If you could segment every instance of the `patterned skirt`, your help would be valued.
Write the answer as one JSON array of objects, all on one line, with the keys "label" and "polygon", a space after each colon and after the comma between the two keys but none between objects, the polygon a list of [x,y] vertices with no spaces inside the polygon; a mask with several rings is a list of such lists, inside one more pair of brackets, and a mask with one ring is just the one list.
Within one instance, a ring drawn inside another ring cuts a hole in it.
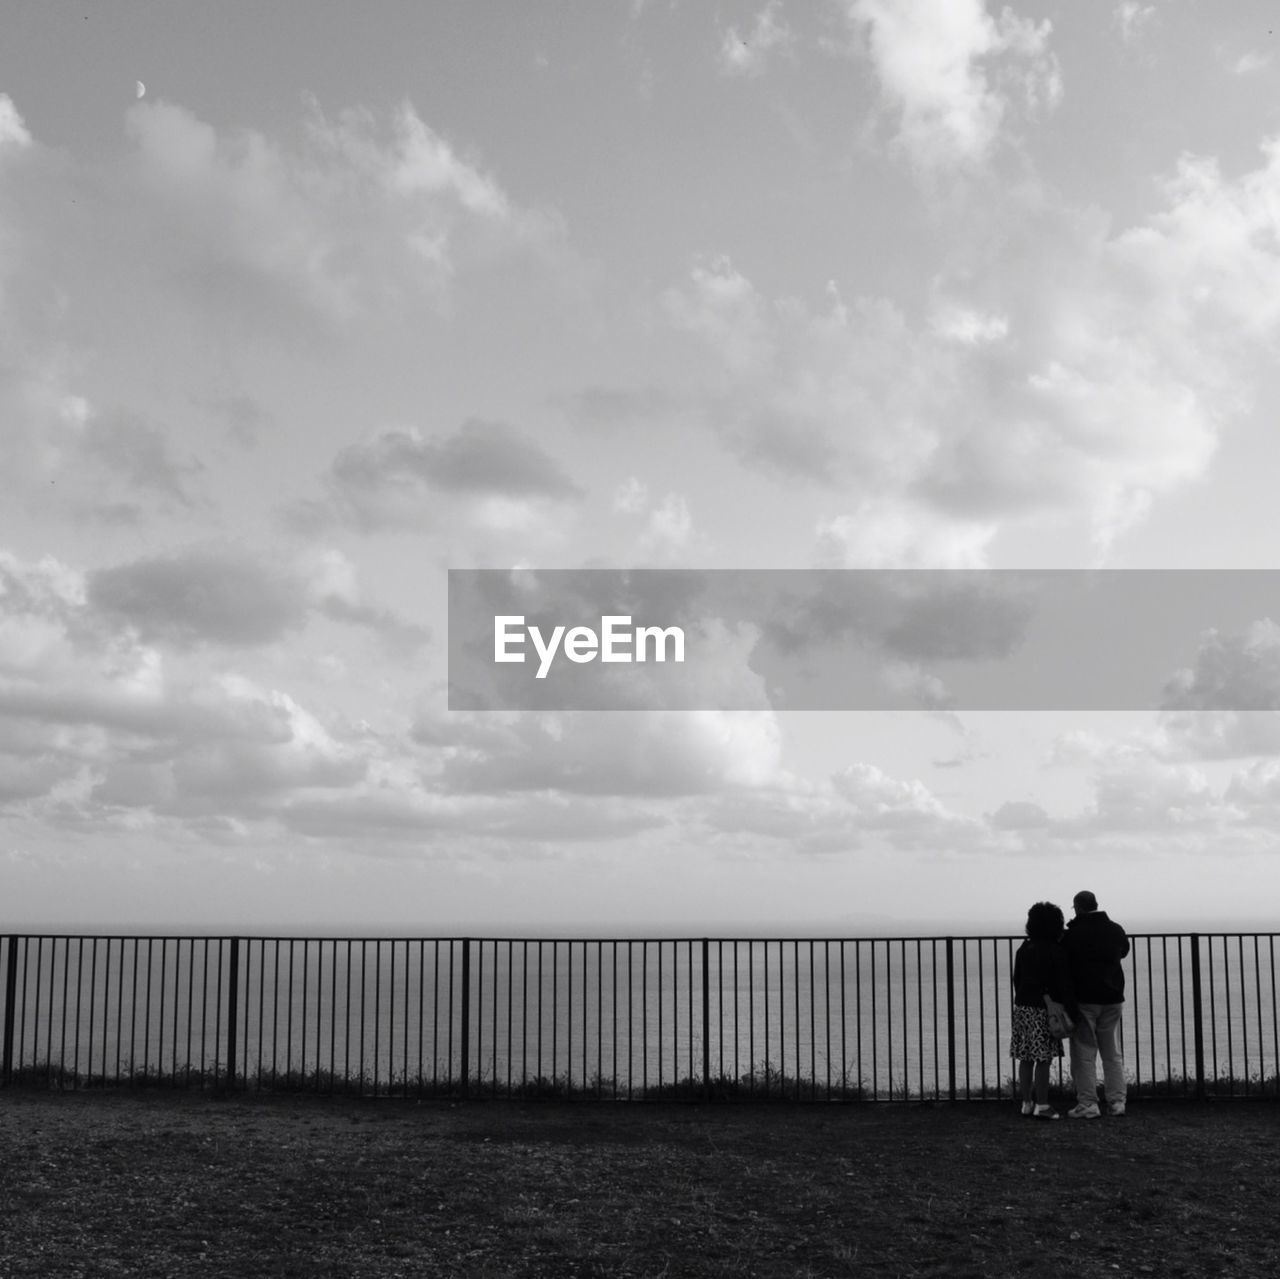
[{"label": "patterned skirt", "polygon": [[1010,1057],[1020,1060],[1047,1061],[1064,1056],[1062,1041],[1050,1037],[1047,1012],[1044,1008],[1028,1007],[1015,1005],[1013,1009]]}]

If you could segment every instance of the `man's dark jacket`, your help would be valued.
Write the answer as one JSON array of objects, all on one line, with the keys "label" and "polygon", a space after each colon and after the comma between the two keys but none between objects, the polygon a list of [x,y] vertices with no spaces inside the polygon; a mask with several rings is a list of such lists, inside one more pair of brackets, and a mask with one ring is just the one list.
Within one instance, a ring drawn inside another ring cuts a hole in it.
[{"label": "man's dark jacket", "polygon": [[1125,978],[1120,961],[1129,953],[1130,945],[1124,929],[1118,924],[1110,920],[1104,911],[1096,910],[1073,918],[1069,923],[1063,941],[1070,968],[1075,997],[1081,1003],[1116,1004],[1124,1001]]}]

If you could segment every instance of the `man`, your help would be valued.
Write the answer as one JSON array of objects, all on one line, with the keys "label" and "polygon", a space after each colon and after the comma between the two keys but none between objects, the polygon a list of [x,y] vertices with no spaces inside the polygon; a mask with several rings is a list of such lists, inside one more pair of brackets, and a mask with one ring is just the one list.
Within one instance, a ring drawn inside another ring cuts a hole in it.
[{"label": "man", "polygon": [[1127,1091],[1123,1064],[1122,1017],[1125,981],[1121,960],[1129,954],[1130,944],[1124,929],[1099,909],[1095,894],[1086,890],[1077,893],[1072,901],[1075,917],[1068,925],[1063,941],[1081,1016],[1070,1039],[1070,1058],[1077,1103],[1068,1113],[1070,1118],[1095,1119],[1101,1114],[1097,1098],[1097,1055],[1102,1056],[1105,1098],[1110,1116],[1124,1115]]}]

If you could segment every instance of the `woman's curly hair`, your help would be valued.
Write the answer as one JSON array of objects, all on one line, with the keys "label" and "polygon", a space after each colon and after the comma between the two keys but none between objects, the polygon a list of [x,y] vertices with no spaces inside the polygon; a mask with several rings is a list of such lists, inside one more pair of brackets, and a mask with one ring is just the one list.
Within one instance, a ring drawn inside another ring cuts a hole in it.
[{"label": "woman's curly hair", "polygon": [[1057,941],[1064,931],[1064,916],[1060,907],[1051,902],[1041,901],[1031,906],[1028,912],[1025,928],[1027,937],[1034,940]]}]

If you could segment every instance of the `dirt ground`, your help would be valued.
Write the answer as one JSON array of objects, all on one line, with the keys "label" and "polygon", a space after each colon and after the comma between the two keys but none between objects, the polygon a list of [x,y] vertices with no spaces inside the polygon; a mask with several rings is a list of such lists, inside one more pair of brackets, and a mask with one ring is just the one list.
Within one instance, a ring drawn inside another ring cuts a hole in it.
[{"label": "dirt ground", "polygon": [[1011,1276],[1280,1275],[1280,1106],[1264,1103],[1134,1103],[1125,1118],[1048,1123],[1022,1119],[1009,1104],[721,1105],[475,1102],[460,1104],[308,1097],[232,1097],[163,1092],[45,1093],[14,1089],[0,1094],[0,1276],[546,1276]]}]

